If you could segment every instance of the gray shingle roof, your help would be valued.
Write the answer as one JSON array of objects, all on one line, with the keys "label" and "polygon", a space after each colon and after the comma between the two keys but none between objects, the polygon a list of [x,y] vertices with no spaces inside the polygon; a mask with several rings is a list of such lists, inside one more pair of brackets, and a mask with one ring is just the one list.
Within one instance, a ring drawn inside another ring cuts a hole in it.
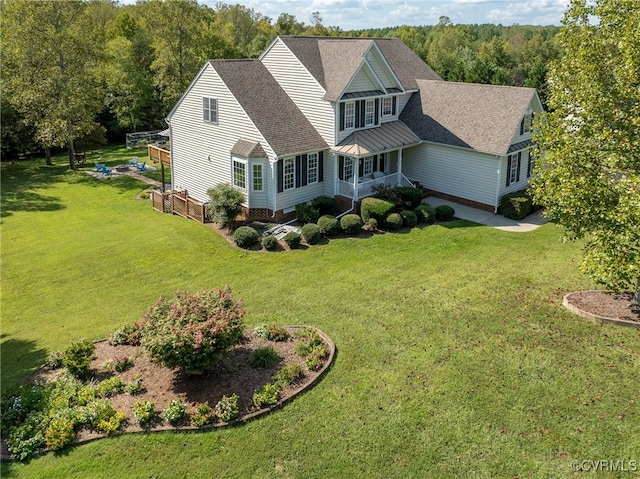
[{"label": "gray shingle roof", "polygon": [[498,155],[507,155],[513,137],[527,108],[535,95],[535,89],[525,88],[426,80],[417,80],[419,92],[415,92],[399,117],[423,140],[461,147]]},{"label": "gray shingle roof", "polygon": [[337,101],[363,62],[367,51],[375,42],[396,76],[406,90],[413,90],[417,89],[416,79],[441,80],[438,75],[399,39],[319,37],[306,37],[284,36],[281,39],[285,44],[326,91],[325,99],[332,101]]},{"label": "gray shingle roof", "polygon": [[210,60],[210,64],[216,71],[277,155],[282,156],[294,153],[324,149],[328,147],[326,143],[265,67],[259,60]]},{"label": "gray shingle roof", "polygon": [[236,143],[231,150],[231,153],[240,156],[248,158],[267,158],[267,155],[262,147],[259,143],[252,141],[241,139],[239,139]]}]

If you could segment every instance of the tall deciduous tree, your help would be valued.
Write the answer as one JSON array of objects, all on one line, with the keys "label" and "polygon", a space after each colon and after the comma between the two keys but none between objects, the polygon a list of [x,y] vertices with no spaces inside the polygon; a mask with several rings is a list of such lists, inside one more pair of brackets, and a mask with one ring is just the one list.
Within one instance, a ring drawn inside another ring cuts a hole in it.
[{"label": "tall deciduous tree", "polygon": [[546,207],[546,214],[565,227],[570,238],[587,238],[581,270],[611,290],[636,290],[636,303],[640,298],[640,162],[640,23],[640,4],[635,0],[572,0],[565,15],[559,40],[564,50],[563,56],[552,65],[549,77],[549,112],[537,122],[535,138],[541,152],[532,185],[535,201]]},{"label": "tall deciduous tree", "polygon": [[73,0],[64,1],[46,0],[35,2],[27,0],[7,0],[2,11],[3,75],[10,92],[9,100],[27,124],[34,126],[37,140],[46,148],[53,146],[68,146],[70,168],[74,168],[74,141],[97,128],[95,117],[103,106],[102,94],[97,77],[96,67],[101,51],[92,19],[88,12],[89,3]]}]

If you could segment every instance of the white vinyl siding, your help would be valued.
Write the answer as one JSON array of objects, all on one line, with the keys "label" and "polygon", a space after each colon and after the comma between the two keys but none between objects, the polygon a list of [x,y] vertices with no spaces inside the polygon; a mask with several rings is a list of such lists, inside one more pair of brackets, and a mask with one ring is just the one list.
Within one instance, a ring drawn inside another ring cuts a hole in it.
[{"label": "white vinyl siding", "polygon": [[272,45],[270,49],[263,54],[261,61],[288,95],[327,143],[331,146],[335,145],[335,113],[331,103],[323,99],[325,91],[322,87],[291,52],[281,40],[277,39]]},{"label": "white vinyl siding", "polygon": [[368,91],[379,90],[380,87],[378,83],[373,81],[369,75],[364,68],[361,68],[352,80],[345,91],[347,93],[351,93]]},{"label": "white vinyl siding", "polygon": [[[187,190],[190,196],[202,202],[209,202],[207,190],[221,183],[233,183],[230,152],[240,137],[260,142],[268,156],[275,158],[275,154],[269,147],[266,141],[228,90],[211,65],[207,64],[171,116],[172,140],[171,150],[172,162],[172,188],[176,190]],[[217,124],[206,123],[202,121],[203,97],[217,98],[219,111],[223,111],[224,115],[219,115]],[[252,199],[252,207],[271,207],[267,204],[254,205]],[[264,195],[264,202],[268,201],[269,195]],[[268,174],[264,176],[269,180],[272,177]],[[269,185],[265,184],[265,190],[269,190]]]},{"label": "white vinyl siding", "polygon": [[367,52],[366,59],[377,77],[385,88],[400,88],[400,85],[395,80],[388,66],[381,56],[377,47],[373,47]]},{"label": "white vinyl siding", "polygon": [[[511,182],[511,180],[507,186],[507,178],[513,179],[514,169],[509,169],[509,161],[508,156],[503,157],[501,161],[500,196],[512,192],[527,188],[530,178],[527,173],[529,162],[529,151],[526,150],[521,151],[520,165],[519,170],[515,171],[516,178],[519,181]],[[511,156],[516,161],[512,161],[512,166],[514,162],[517,169],[517,152]]]},{"label": "white vinyl siding", "polygon": [[424,187],[443,193],[494,206],[496,201],[497,173],[500,162],[495,156],[464,149],[431,144],[422,144],[403,150],[402,168],[404,173],[408,178],[419,181]]}]

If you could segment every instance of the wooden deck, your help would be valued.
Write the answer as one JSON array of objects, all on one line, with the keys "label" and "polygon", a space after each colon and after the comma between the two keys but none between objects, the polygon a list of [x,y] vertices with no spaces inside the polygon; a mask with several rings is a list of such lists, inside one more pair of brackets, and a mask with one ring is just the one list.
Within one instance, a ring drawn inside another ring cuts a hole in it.
[{"label": "wooden deck", "polygon": [[164,166],[171,166],[171,162],[170,151],[159,146],[148,144],[148,153],[149,159],[155,163],[159,163]]}]

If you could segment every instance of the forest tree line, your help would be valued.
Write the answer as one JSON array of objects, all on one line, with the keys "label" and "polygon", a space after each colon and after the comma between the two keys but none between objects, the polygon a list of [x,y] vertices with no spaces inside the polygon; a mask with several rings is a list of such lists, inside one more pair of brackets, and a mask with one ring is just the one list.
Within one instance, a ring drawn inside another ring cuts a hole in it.
[{"label": "forest tree line", "polygon": [[52,148],[67,147],[73,168],[73,151],[92,147],[110,140],[122,142],[126,132],[166,128],[163,120],[207,59],[257,58],[277,35],[301,35],[399,38],[434,69],[444,80],[535,87],[545,99],[545,78],[550,61],[558,57],[559,51],[555,39],[560,27],[550,26],[455,25],[445,16],[436,26],[408,26],[349,31],[323,25],[321,12],[315,12],[307,24],[284,12],[275,20],[242,5],[217,4],[214,8],[198,4],[196,0],[140,0],[133,6],[105,0],[41,0],[2,0],[1,7],[1,79],[0,86],[2,143],[2,158],[6,159],[30,152],[44,151],[48,158]]}]

